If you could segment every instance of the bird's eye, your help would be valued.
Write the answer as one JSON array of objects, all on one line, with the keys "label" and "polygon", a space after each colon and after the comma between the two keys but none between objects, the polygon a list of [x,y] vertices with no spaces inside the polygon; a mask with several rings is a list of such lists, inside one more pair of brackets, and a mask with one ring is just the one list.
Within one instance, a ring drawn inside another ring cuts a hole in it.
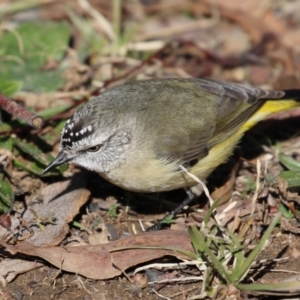
[{"label": "bird's eye", "polygon": [[87,149],[86,150],[86,151],[91,152],[96,152],[100,149],[102,145],[100,144],[98,145],[96,145],[91,147]]}]

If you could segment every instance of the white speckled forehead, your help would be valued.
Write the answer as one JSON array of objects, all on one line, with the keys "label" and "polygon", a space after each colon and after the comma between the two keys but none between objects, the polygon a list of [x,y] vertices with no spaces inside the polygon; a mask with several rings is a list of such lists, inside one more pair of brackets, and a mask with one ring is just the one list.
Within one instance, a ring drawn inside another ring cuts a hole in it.
[{"label": "white speckled forehead", "polygon": [[81,140],[83,140],[94,133],[95,132],[95,128],[90,124],[84,126],[83,122],[81,120],[83,119],[74,118],[68,119],[62,131],[61,136],[61,144],[63,148],[71,148]]}]

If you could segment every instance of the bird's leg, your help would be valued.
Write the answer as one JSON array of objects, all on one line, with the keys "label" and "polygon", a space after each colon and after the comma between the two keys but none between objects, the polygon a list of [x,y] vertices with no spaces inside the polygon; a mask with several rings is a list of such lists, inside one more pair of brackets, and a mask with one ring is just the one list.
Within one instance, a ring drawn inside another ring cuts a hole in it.
[{"label": "bird's leg", "polygon": [[193,200],[197,198],[202,194],[203,190],[202,185],[198,184],[197,185],[187,189],[186,188],[187,196],[181,204],[174,209],[161,220],[146,230],[149,231],[156,231],[164,229],[168,224],[168,222],[167,221],[174,217],[174,216],[186,206],[188,206]]}]

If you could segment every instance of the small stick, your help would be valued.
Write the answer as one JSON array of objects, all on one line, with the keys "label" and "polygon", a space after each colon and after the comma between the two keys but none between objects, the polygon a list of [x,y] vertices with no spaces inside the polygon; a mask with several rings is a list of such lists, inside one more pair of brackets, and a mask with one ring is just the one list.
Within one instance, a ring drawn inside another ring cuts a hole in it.
[{"label": "small stick", "polygon": [[25,108],[10,99],[2,94],[0,94],[0,108],[1,108],[7,112],[20,120],[25,122],[33,127],[37,129],[43,127],[41,126],[45,123],[44,122],[43,118],[29,111]]}]

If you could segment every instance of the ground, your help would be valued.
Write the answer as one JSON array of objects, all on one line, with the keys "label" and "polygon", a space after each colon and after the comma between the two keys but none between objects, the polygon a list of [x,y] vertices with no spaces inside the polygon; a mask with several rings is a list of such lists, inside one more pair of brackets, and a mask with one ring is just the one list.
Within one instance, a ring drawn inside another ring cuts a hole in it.
[{"label": "ground", "polygon": [[[73,166],[61,168],[44,177],[39,175],[58,153],[60,133],[66,121],[78,107],[92,96],[132,79],[205,77],[241,83],[267,89],[299,89],[300,49],[300,1],[206,1],[178,0],[171,3],[167,0],[139,1],[70,1],[64,6],[51,0],[48,4],[37,0],[32,9],[22,0],[15,2],[26,5],[18,9],[8,1],[0,4],[3,27],[0,37],[0,49],[3,64],[0,76],[0,105],[4,109],[0,131],[0,195],[2,216],[0,217],[1,251],[0,274],[2,299],[201,299],[205,298],[228,299],[281,299],[287,295],[299,295],[298,280],[300,242],[299,233],[299,147],[300,109],[294,109],[272,115],[247,132],[227,163],[218,167],[206,181],[212,199],[219,203],[214,212],[210,211],[208,197],[204,194],[187,209],[177,215],[169,228],[161,232],[142,233],[142,225],[148,228],[179,204],[186,195],[185,191],[179,190],[157,194],[145,194],[125,191],[107,182],[98,175]],[[260,249],[245,274],[237,279],[230,277],[238,263],[241,269],[255,249]],[[40,115],[46,120],[41,128],[32,128],[32,117]],[[212,252],[228,272],[228,277],[213,260],[208,251]],[[11,109],[11,98],[22,106]],[[278,212],[283,212],[277,223],[271,225]],[[201,235],[209,249],[202,247]],[[14,197],[15,202],[11,211],[9,203]],[[269,226],[275,228],[266,236]],[[263,288],[254,284],[266,284]]]}]

